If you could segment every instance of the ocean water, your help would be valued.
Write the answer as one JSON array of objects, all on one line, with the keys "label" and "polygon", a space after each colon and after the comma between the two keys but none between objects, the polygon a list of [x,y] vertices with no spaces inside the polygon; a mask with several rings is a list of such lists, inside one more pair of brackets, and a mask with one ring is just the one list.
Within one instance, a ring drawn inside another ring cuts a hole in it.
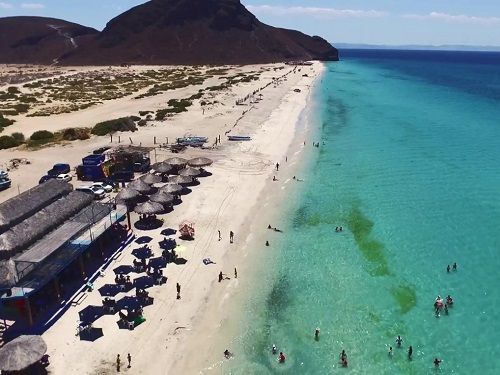
[{"label": "ocean water", "polygon": [[[240,332],[231,341],[235,357],[221,366],[221,374],[500,374],[500,215],[500,54],[385,51],[351,51],[343,54],[342,62],[329,64],[315,91],[308,118],[318,129],[317,140],[321,143],[296,197],[290,197],[279,242],[273,243],[272,261],[268,261],[242,309]],[[449,293],[456,301],[447,314],[435,315],[433,304],[437,294],[445,298]],[[272,343],[285,352],[288,361],[280,365],[270,351]],[[348,354],[349,368],[341,368],[338,354],[343,348]],[[457,261],[458,271],[447,273],[446,266]],[[444,360],[438,370],[433,366],[434,356]],[[396,348],[395,337],[399,334],[403,339],[402,348]],[[413,360],[408,360],[407,347],[413,345]],[[319,341],[313,339],[316,326],[321,329]],[[335,226],[343,226],[343,232],[335,232]],[[389,345],[394,348],[392,356],[388,355]]]}]

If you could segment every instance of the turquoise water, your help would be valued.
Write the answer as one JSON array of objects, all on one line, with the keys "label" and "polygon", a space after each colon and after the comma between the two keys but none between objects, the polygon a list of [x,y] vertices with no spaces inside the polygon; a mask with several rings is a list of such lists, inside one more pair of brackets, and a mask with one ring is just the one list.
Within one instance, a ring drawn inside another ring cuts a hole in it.
[{"label": "turquoise water", "polygon": [[[313,119],[320,129],[321,146],[297,198],[288,208],[288,223],[282,225],[285,231],[278,248],[273,249],[273,269],[264,272],[244,308],[245,322],[238,337],[233,342],[237,355],[223,367],[222,373],[245,374],[329,374],[339,373],[368,374],[500,374],[500,310],[500,105],[500,67],[471,61],[459,63],[447,61],[423,61],[388,58],[370,59],[352,56],[339,63],[330,64],[314,94]],[[447,315],[436,316],[432,307],[436,296],[451,294],[456,302]],[[288,356],[285,364],[279,364],[269,350],[273,343]],[[343,348],[348,354],[349,368],[340,368],[337,357]],[[394,339],[399,334],[404,338],[402,348],[395,348]],[[458,262],[457,272],[446,273],[446,265]],[[444,360],[439,370],[435,369],[432,362],[435,356]],[[413,360],[409,361],[406,354],[409,345],[413,345]],[[322,329],[319,341],[313,339],[315,327]],[[473,90],[463,82],[468,76],[474,84]],[[394,347],[393,357],[388,356],[389,345]],[[343,226],[343,232],[335,233],[335,226]]]}]

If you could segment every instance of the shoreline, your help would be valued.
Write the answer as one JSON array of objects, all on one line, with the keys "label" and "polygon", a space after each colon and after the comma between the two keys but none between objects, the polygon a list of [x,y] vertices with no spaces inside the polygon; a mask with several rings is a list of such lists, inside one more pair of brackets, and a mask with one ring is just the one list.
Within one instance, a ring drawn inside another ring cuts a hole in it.
[{"label": "shoreline", "polygon": [[[294,198],[303,187],[293,180],[292,176],[301,177],[309,166],[313,163],[317,155],[312,145],[320,129],[316,127],[313,118],[313,96],[319,80],[324,73],[325,65],[321,64],[321,68],[308,88],[308,93],[302,108],[296,117],[293,136],[280,161],[280,170],[276,175],[279,181],[273,181],[272,177],[275,173],[269,173],[265,186],[259,193],[259,201],[251,209],[253,218],[245,234],[245,243],[238,254],[227,253],[223,263],[233,264],[238,261],[245,260],[244,265],[238,267],[238,280],[231,279],[225,287],[211,295],[211,300],[201,307],[195,319],[196,327],[185,341],[181,352],[183,354],[166,373],[191,373],[208,374],[223,369],[227,362],[222,355],[223,351],[228,348],[232,352],[231,346],[237,334],[242,328],[239,323],[244,322],[245,314],[244,308],[249,296],[255,292],[253,285],[264,273],[272,273],[274,260],[273,249],[279,248],[282,234],[271,232],[267,229],[268,224],[280,228],[279,223],[283,223],[291,205],[287,201],[289,191]],[[200,359],[198,353],[209,353]],[[266,265],[258,264],[259,260],[265,260]],[[269,239],[270,247],[264,246]]]},{"label": "shoreline", "polygon": [[[208,317],[211,310],[224,306],[232,290],[238,290],[238,284],[247,271],[254,241],[260,241],[258,235],[262,220],[273,221],[273,216],[266,216],[262,211],[278,215],[281,211],[272,205],[279,201],[273,200],[270,192],[286,186],[289,181],[272,182],[274,165],[278,160],[284,168],[285,155],[289,156],[288,165],[299,159],[300,152],[291,156],[292,149],[300,151],[303,140],[297,140],[302,131],[298,128],[298,121],[307,103],[313,84],[324,69],[324,65],[318,62],[312,67],[307,67],[315,74],[304,75],[300,71],[290,75],[287,79],[264,90],[264,100],[246,108],[253,108],[238,123],[236,132],[252,135],[252,141],[239,143],[225,142],[213,150],[187,150],[183,157],[208,156],[215,161],[210,170],[214,176],[201,179],[201,186],[193,189],[193,193],[183,196],[184,203],[165,217],[166,226],[173,228],[185,218],[195,221],[196,236],[194,241],[181,243],[186,247],[187,264],[181,266],[171,265],[166,269],[167,284],[149,290],[155,301],[153,305],[145,308],[146,321],[133,331],[116,329],[116,316],[102,316],[94,325],[103,328],[104,336],[95,342],[83,342],[73,334],[79,311],[87,305],[100,305],[101,297],[97,291],[89,292],[81,305],[72,306],[43,336],[48,345],[51,358],[50,370],[56,373],[79,374],[114,373],[113,366],[117,353],[121,353],[123,359],[129,351],[133,359],[133,369],[121,369],[135,373],[171,373],[171,368],[182,365],[184,359],[197,355],[191,342],[206,336],[199,319]],[[225,100],[226,115],[217,108],[203,117],[200,107],[177,118],[166,127],[148,127],[133,137],[134,141],[146,143],[152,134],[178,132],[210,131],[210,139],[232,128],[232,124],[241,117],[241,108],[233,105],[233,98],[272,82],[269,72],[262,80],[233,90],[232,95],[226,92],[219,95]],[[131,264],[133,257],[130,253],[133,243],[115,260],[95,283],[96,290],[103,284],[113,281],[112,269],[121,264]],[[108,143],[108,139],[99,139],[96,143],[80,142],[64,147],[73,150],[70,161],[82,156],[76,151]],[[51,155],[52,159],[61,152],[60,145],[31,153],[32,157]],[[231,280],[225,280],[223,285],[218,285],[217,276],[220,270],[231,276]],[[150,235],[155,243],[164,237],[150,232],[136,231],[137,236]],[[182,286],[182,300],[175,301],[175,286],[178,281]],[[235,244],[229,245],[227,236],[230,230],[235,231]],[[36,158],[37,165],[25,166],[15,173],[26,173],[29,168],[41,168]],[[206,266],[202,263],[203,258],[210,258],[218,264]],[[232,276],[235,265],[241,276],[237,281]],[[158,154],[158,161],[170,155],[162,151]],[[218,242],[217,229],[222,231],[223,241]],[[261,204],[265,196],[268,202]],[[14,151],[18,154],[28,151]],[[82,358],[82,351],[88,354]]]}]

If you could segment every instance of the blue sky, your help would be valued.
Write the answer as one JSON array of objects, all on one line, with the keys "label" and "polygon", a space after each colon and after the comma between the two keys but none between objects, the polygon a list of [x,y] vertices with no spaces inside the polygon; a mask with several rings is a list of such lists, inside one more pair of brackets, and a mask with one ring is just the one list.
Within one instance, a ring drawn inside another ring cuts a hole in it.
[{"label": "blue sky", "polygon": [[[262,21],[271,25],[297,29],[309,34],[321,35],[333,43],[338,42],[380,44],[452,44],[500,46],[500,0],[265,0],[243,0],[242,2]],[[108,20],[135,5],[142,4],[143,0],[0,0],[0,17],[15,15],[36,15],[56,17],[102,29]]]}]

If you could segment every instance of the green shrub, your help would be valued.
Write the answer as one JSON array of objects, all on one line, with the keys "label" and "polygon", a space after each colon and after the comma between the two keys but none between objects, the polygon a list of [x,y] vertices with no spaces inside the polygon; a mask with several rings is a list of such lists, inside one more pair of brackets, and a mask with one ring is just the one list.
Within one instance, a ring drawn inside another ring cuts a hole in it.
[{"label": "green shrub", "polygon": [[140,121],[141,119],[140,117],[136,116],[130,116],[130,119],[135,122]]},{"label": "green shrub", "polygon": [[91,131],[92,134],[100,136],[107,135],[107,134],[119,131],[136,131],[137,128],[134,122],[129,117],[119,118],[120,119],[111,120],[99,123],[94,126]]},{"label": "green shrub", "polygon": [[13,124],[16,121],[3,117],[3,116],[0,112],[0,128],[6,127]]},{"label": "green shrub", "polygon": [[90,138],[90,129],[88,128],[68,128],[62,130],[62,139],[65,140],[69,141],[80,140],[85,140]]},{"label": "green shrub", "polygon": [[35,132],[31,135],[30,140],[34,141],[47,140],[51,140],[54,138],[54,134],[52,132],[45,130],[40,130]]},{"label": "green shrub", "polygon": [[13,94],[15,94],[20,93],[19,89],[17,87],[13,86],[9,87],[8,86],[7,92]]},{"label": "green shrub", "polygon": [[6,149],[18,146],[19,145],[15,138],[14,138],[11,136],[0,136],[0,149]]},{"label": "green shrub", "polygon": [[138,126],[145,126],[147,125],[147,121],[143,119],[142,119],[138,122]]},{"label": "green shrub", "polygon": [[23,133],[19,132],[15,132],[10,135],[20,144],[25,142],[25,137]]}]

